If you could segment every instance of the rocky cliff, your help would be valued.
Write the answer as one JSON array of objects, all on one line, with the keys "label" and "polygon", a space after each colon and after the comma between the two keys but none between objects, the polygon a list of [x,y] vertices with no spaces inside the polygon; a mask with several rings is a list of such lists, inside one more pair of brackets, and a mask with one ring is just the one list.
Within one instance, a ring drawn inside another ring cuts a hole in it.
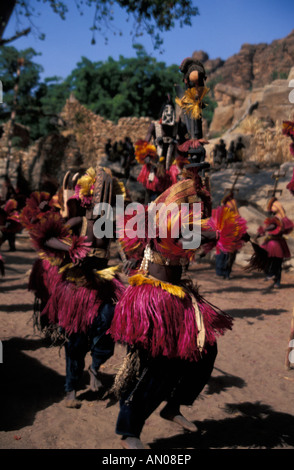
[{"label": "rocky cliff", "polygon": [[201,51],[195,51],[192,56],[197,58],[204,63],[208,76],[208,81],[217,82],[246,90],[265,86],[275,79],[280,78],[286,78],[294,64],[294,29],[289,35],[282,39],[275,40],[270,44],[263,43],[255,45],[249,44],[243,44],[239,52],[226,60],[225,61],[219,58],[211,60],[205,52]]},{"label": "rocky cliff", "polygon": [[261,119],[274,124],[278,120],[291,119],[293,111],[293,104],[289,100],[289,88],[290,80],[294,79],[294,29],[286,38],[276,40],[269,44],[260,44],[256,45],[244,44],[241,48],[240,52],[224,61],[219,58],[212,61],[204,51],[195,51],[192,56],[202,61],[206,69],[208,78],[207,82],[211,88],[211,94],[217,105],[209,130],[209,136],[219,135],[236,125],[241,118],[255,105],[250,114],[257,116]]}]

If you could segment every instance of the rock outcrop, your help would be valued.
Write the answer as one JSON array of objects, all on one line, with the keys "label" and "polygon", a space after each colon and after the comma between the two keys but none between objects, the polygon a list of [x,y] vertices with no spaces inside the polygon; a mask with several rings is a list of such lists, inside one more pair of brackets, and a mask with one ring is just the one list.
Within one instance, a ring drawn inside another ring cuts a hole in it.
[{"label": "rock outcrop", "polygon": [[275,123],[277,120],[290,119],[293,112],[293,104],[289,100],[290,89],[289,84],[294,77],[294,29],[286,38],[276,40],[269,44],[264,43],[255,45],[244,44],[238,53],[224,61],[220,59],[211,60],[204,51],[194,51],[193,56],[204,63],[208,77],[207,82],[212,85],[212,95],[217,104],[209,130],[209,136],[220,135],[238,122],[250,107],[250,104],[259,103],[254,113],[258,118],[270,120]]},{"label": "rock outcrop", "polygon": [[270,44],[263,43],[255,45],[249,44],[243,44],[239,52],[224,61],[219,58],[213,60],[209,59],[207,54],[202,51],[193,52],[193,56],[204,63],[208,76],[208,80],[243,89],[248,90],[265,86],[275,79],[287,77],[294,62],[294,29],[289,35],[282,39],[275,40]]},{"label": "rock outcrop", "polygon": [[246,117],[252,115],[262,121],[274,124],[278,121],[289,120],[293,119],[294,113],[294,108],[292,100],[290,102],[290,94],[294,87],[290,86],[294,70],[294,66],[290,71],[287,79],[279,79],[271,82],[263,87],[255,88],[247,93],[241,88],[238,96],[238,88],[220,84],[216,85],[216,96],[219,100],[209,130],[210,136],[223,133],[234,127]]}]

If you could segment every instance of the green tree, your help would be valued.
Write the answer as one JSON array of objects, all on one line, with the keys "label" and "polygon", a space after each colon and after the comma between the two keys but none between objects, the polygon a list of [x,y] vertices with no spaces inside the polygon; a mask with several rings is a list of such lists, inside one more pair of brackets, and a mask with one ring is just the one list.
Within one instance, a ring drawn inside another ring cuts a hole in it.
[{"label": "green tree", "polygon": [[83,57],[71,74],[67,79],[78,100],[96,113],[114,121],[121,117],[134,116],[149,116],[157,119],[161,108],[168,92],[173,98],[175,94],[174,84],[181,79],[179,75],[178,66],[174,65],[168,67],[162,62],[158,62],[153,58],[147,55],[143,47],[138,44],[134,46],[136,53],[136,58],[126,58],[121,55],[117,62],[111,57],[105,62],[92,62]]},{"label": "green tree", "polygon": [[[0,123],[7,121],[10,117],[13,108],[16,113],[16,121],[30,128],[30,135],[33,140],[56,129],[57,115],[61,110],[69,93],[69,86],[66,81],[62,82],[56,77],[46,79],[43,84],[40,80],[40,74],[43,70],[42,66],[35,63],[35,59],[39,54],[31,48],[25,50],[19,51],[13,47],[6,46],[0,49],[0,75],[3,86],[3,103],[0,107]],[[18,81],[18,90],[16,104],[14,102],[15,98],[14,89],[16,81]],[[17,77],[17,72],[19,65],[19,59],[23,59],[19,77]]]},{"label": "green tree", "polygon": [[[75,2],[52,0],[42,0],[49,2],[50,6],[55,13],[59,15],[62,19],[66,19],[66,15],[73,2],[82,15],[85,7],[94,8],[94,13],[93,24],[90,28],[92,31],[92,42],[95,43],[95,34],[98,32],[104,35],[107,41],[107,35],[114,23],[113,10],[113,6],[117,5],[125,11],[134,22],[132,31],[134,37],[139,37],[143,31],[148,33],[153,40],[155,48],[159,48],[162,43],[160,33],[164,31],[170,31],[178,22],[182,28],[182,25],[191,25],[191,17],[198,15],[198,9],[193,5],[193,0],[81,0],[75,0]],[[32,19],[37,13],[34,4],[31,0],[2,0],[0,4],[0,45],[13,39],[23,34],[29,34],[32,24]],[[25,19],[30,27],[17,33],[13,38],[3,39],[3,35],[6,27],[13,12]],[[122,34],[121,28],[118,34]]]}]

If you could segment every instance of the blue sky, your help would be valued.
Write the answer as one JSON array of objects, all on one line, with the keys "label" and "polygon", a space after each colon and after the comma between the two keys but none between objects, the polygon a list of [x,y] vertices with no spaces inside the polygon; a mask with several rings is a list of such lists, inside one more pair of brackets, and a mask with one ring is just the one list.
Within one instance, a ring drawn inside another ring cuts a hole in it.
[{"label": "blue sky", "polygon": [[[147,52],[158,60],[164,62],[168,65],[175,64],[179,65],[184,58],[191,55],[195,50],[205,50],[211,59],[219,57],[225,59],[239,52],[242,44],[270,43],[274,40],[284,38],[294,29],[294,7],[293,0],[195,0],[194,4],[198,7],[200,14],[192,19],[192,26],[177,27],[170,32],[162,34],[164,41],[162,54],[154,50],[151,40],[147,35],[142,36],[138,42],[144,46]],[[27,37],[21,38],[9,44],[20,50],[31,47],[41,54],[34,60],[43,66],[44,70],[42,78],[56,76],[65,78],[76,66],[83,55],[92,61],[105,61],[112,56],[116,61],[120,55],[127,57],[134,57],[135,55],[130,34],[133,22],[126,22],[127,17],[117,6],[114,11],[115,25],[123,31],[123,36],[113,35],[109,30],[108,37],[108,42],[106,46],[102,36],[96,34],[96,45],[91,45],[92,34],[90,30],[93,20],[93,9],[84,8],[84,15],[80,16],[73,0],[69,1],[70,10],[66,16],[66,20],[62,20],[53,12],[47,3],[31,0],[40,15],[34,19],[34,23],[46,37],[43,41],[39,39],[37,34],[31,34]],[[9,37],[15,32],[16,24],[16,19],[12,16],[4,36]],[[28,26],[24,21],[22,27]]]}]

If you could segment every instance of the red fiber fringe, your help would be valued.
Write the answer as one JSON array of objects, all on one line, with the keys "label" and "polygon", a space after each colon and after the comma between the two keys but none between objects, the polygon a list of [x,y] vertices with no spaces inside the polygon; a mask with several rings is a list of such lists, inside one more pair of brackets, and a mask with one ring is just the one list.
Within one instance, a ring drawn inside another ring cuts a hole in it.
[{"label": "red fiber fringe", "polygon": [[220,206],[217,208],[212,210],[212,216],[208,219],[203,228],[208,228],[219,233],[219,238],[216,244],[216,254],[223,252],[233,252],[241,249],[245,242],[242,238],[247,232],[246,220],[239,215],[239,214],[224,206]]},{"label": "red fiber fringe", "polygon": [[90,289],[86,287],[79,287],[73,283],[59,279],[55,286],[51,290],[51,294],[47,303],[41,315],[46,315],[51,323],[57,324],[64,329],[69,334],[77,332],[86,332],[89,327],[97,316],[99,308],[105,300],[104,295],[106,283],[112,291],[112,297],[114,301],[121,297],[125,291],[125,287],[119,279],[115,278],[111,281],[105,281],[104,285],[100,289]]},{"label": "red fiber fringe", "polygon": [[[116,305],[114,317],[109,332],[115,341],[138,346],[148,350],[153,357],[161,355],[171,358],[181,358],[196,361],[201,358],[201,354],[197,346],[197,337],[198,331],[195,318],[195,313],[190,295],[186,294],[183,299],[171,294],[159,287],[147,284],[137,286],[129,286],[124,295]],[[216,337],[223,334],[226,330],[232,328],[232,319],[229,315],[210,304],[195,291],[198,306],[203,316],[206,332],[206,344],[212,344],[216,341]]]},{"label": "red fiber fringe", "polygon": [[270,239],[266,241],[261,246],[261,248],[265,249],[268,253],[268,257],[275,257],[288,259],[291,258],[291,254],[288,245],[286,241],[282,236],[281,238],[275,239]]},{"label": "red fiber fringe", "polygon": [[38,258],[34,263],[30,275],[28,285],[28,290],[34,292],[36,296],[43,301],[47,302],[57,283],[61,280],[61,276],[58,272],[58,266],[52,266],[49,261]]}]

